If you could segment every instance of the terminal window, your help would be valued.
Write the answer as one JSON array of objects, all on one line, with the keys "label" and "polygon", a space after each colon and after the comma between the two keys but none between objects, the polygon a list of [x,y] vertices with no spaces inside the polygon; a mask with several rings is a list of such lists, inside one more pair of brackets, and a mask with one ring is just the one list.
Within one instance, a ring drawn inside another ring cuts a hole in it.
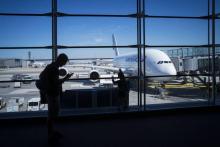
[{"label": "terminal window", "polygon": [[[60,53],[68,54],[69,62],[62,69],[65,73],[59,76],[63,78],[68,72],[74,72],[73,76],[62,85],[61,111],[70,111],[74,114],[131,111],[138,111],[197,106],[218,105],[220,95],[220,72],[219,68],[220,54],[220,31],[219,27],[220,0],[183,0],[179,1],[171,0],[127,0],[113,0],[109,1],[95,0],[90,1],[72,0],[47,0],[43,1],[27,0],[22,1],[14,0],[1,0],[0,5],[0,53],[0,113],[21,112],[36,111],[36,113],[47,110],[47,105],[40,103],[40,94],[34,83],[46,66],[55,60]],[[122,70],[129,85],[128,95],[122,100],[119,85],[113,83],[112,78],[117,82],[119,69]],[[122,103],[129,108],[120,110]]]}]

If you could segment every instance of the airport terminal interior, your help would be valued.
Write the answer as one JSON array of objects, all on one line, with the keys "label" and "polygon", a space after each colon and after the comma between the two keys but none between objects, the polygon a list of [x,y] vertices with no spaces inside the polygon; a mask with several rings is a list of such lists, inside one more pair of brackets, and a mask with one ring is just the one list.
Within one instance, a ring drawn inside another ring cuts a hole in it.
[{"label": "airport terminal interior", "polygon": [[[41,102],[40,90],[35,86],[40,74],[50,63],[55,62],[60,53],[65,53],[69,59],[66,65],[59,68],[59,78],[63,79],[66,75],[73,73],[72,77],[62,84],[62,94],[60,98],[60,112],[57,127],[64,135],[60,142],[52,146],[153,146],[219,146],[218,136],[220,129],[220,70],[220,0],[113,0],[109,1],[95,0],[88,1],[84,0],[46,0],[42,1],[32,0],[0,0],[0,122],[0,141],[3,146],[14,146],[18,144],[25,146],[50,146],[47,141],[47,133],[46,124],[48,105]],[[117,81],[121,81],[119,70],[125,75],[126,87],[122,91]],[[120,96],[124,92],[126,96]]]}]

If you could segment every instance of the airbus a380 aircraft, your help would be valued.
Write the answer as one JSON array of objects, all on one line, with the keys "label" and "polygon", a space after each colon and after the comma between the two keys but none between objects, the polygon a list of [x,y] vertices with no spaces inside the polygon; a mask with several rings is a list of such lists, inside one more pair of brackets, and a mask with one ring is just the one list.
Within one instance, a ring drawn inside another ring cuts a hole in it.
[{"label": "airbus a380 aircraft", "polygon": [[[148,76],[167,76],[167,77],[160,77],[150,78],[151,80],[160,81],[158,82],[168,81],[172,79],[173,79],[173,75],[177,74],[175,67],[168,55],[163,52],[159,50],[153,49],[146,49],[145,56],[145,75]],[[100,76],[100,72],[96,69],[102,69],[115,72],[119,72],[120,67],[124,73],[133,76],[137,76],[138,72],[138,62],[137,53],[132,53],[121,55],[119,53],[117,48],[112,48],[115,52],[115,57],[112,62],[113,63],[113,67],[105,66],[85,66],[93,68],[89,74],[90,79],[95,80],[99,78]],[[117,46],[116,40],[113,33],[112,38],[113,42],[113,46]],[[143,61],[143,56],[141,60],[142,63]],[[144,73],[143,68],[142,69],[142,73]],[[172,76],[171,77],[169,77],[168,76]],[[75,65],[70,65],[73,66]]]},{"label": "airbus a380 aircraft", "polygon": [[[176,75],[176,70],[173,63],[171,61],[169,57],[163,52],[159,50],[151,49],[147,49],[145,53],[145,75],[148,76],[171,76]],[[120,55],[115,57],[113,61],[113,63],[114,67],[118,67],[124,70],[124,72],[130,75],[136,75],[138,74],[137,61],[138,61],[137,54],[131,53],[129,54],[128,54],[120,56]],[[162,81],[168,81],[172,79],[174,77],[156,77],[154,78],[150,78],[151,80]],[[142,56],[141,62],[143,63],[143,59],[144,59]],[[143,68],[142,69],[142,73],[144,73]]]},{"label": "airbus a380 aircraft", "polygon": [[[162,81],[168,81],[172,79],[173,79],[173,75],[177,74],[175,67],[168,55],[163,52],[159,50],[153,49],[146,49],[145,56],[145,75],[148,76],[167,76],[167,77],[159,77],[151,78],[151,80]],[[111,71],[118,71],[120,67],[124,72],[126,74],[132,75],[133,76],[137,76],[138,72],[138,63],[137,53],[132,53],[121,55],[119,53],[117,48],[113,48],[115,52],[115,57],[112,62],[113,62],[113,67],[101,66],[94,66],[94,68],[99,69],[97,68],[104,69]],[[92,70],[90,73],[90,78],[92,79],[96,79],[100,77],[100,73],[96,70]],[[113,33],[112,37],[113,41],[113,46],[117,46],[116,40]],[[143,62],[143,58],[142,56],[141,62]],[[143,68],[142,69],[142,73],[144,73]],[[171,77],[169,77],[168,76],[172,76]]]}]

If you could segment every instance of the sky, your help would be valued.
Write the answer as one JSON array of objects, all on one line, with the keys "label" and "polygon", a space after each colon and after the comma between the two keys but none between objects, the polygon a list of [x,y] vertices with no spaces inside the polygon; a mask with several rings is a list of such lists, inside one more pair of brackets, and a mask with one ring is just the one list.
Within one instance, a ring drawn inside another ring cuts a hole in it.
[{"label": "sky", "polygon": [[[73,46],[94,45],[112,45],[112,34],[115,34],[118,45],[133,45],[137,43],[136,20],[135,18],[126,18],[82,17],[58,17],[58,45],[69,45]],[[170,19],[151,19],[146,19],[146,43],[149,45],[198,45],[207,44],[207,20]],[[40,16],[36,17],[18,16],[0,16],[0,47],[19,46],[25,46],[29,47],[34,46],[51,46],[51,17]],[[136,13],[136,0],[58,0],[58,11],[60,12],[76,14],[132,14]],[[207,15],[208,11],[207,4],[207,0],[146,0],[145,11],[147,15],[186,16],[202,16]],[[0,0],[0,12],[15,13],[46,13],[51,11],[51,0]],[[17,50],[13,49],[9,50],[0,50],[0,58],[17,58],[28,59],[28,51],[31,51],[32,57],[34,59],[51,59],[51,50],[49,49],[31,50],[31,48]],[[69,58],[92,58],[113,57],[114,53],[112,49],[101,48],[99,49],[93,49],[63,49],[58,51],[59,53],[63,52],[68,54]],[[216,20],[216,43],[220,43],[220,26],[220,20]],[[137,48],[123,48],[118,50],[121,54],[129,52],[135,52]],[[216,0],[216,11],[220,13],[220,0]]]}]

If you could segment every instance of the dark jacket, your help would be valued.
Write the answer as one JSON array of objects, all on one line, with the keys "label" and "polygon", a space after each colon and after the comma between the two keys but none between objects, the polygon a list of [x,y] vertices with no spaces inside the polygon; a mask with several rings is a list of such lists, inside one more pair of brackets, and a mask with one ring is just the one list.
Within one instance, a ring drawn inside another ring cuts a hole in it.
[{"label": "dark jacket", "polygon": [[119,92],[119,96],[121,97],[125,97],[127,94],[127,92],[128,94],[130,89],[129,85],[129,81],[125,80],[119,80],[117,81],[113,81],[113,83],[118,85]]},{"label": "dark jacket", "polygon": [[62,90],[62,83],[59,79],[59,70],[57,66],[56,66],[54,62],[52,62],[52,63],[46,66],[46,67],[41,73],[39,77],[42,83],[43,87],[44,90],[46,94],[52,96],[56,96],[60,95],[60,94]]}]

